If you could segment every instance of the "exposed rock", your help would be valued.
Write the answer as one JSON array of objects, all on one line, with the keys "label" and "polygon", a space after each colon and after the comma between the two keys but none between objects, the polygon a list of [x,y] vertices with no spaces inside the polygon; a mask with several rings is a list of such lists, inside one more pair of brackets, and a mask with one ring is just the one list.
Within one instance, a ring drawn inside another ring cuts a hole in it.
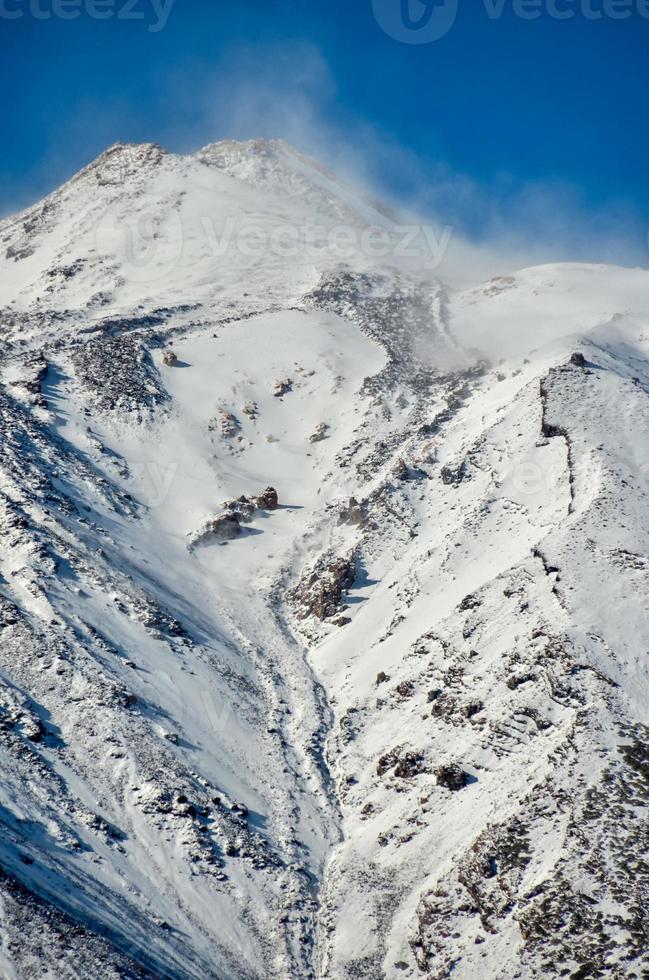
[{"label": "exposed rock", "polygon": [[383,671],[378,673],[376,680],[376,685],[378,686],[385,683],[389,681],[390,679],[389,675]]},{"label": "exposed rock", "polygon": [[174,351],[169,349],[170,350],[166,350],[163,356],[163,363],[167,366],[172,367],[178,365],[178,356]]},{"label": "exposed rock", "polygon": [[235,512],[225,512],[210,520],[206,524],[191,544],[192,547],[205,543],[212,539],[223,541],[227,541],[232,540],[240,536],[242,532],[240,515]]},{"label": "exposed rock", "polygon": [[462,789],[468,784],[469,778],[467,773],[456,764],[450,764],[437,768],[435,771],[437,785],[443,786],[454,792]]},{"label": "exposed rock", "polygon": [[574,352],[570,359],[570,363],[575,366],[582,368],[586,367],[587,363],[585,356],[580,352]]},{"label": "exposed rock", "polygon": [[[438,696],[432,698],[433,707],[431,713],[431,717],[438,718],[448,722],[454,721],[454,717],[457,706],[457,699],[443,692],[439,692]],[[429,702],[431,699],[431,694],[429,694]]]},{"label": "exposed rock", "polygon": [[409,681],[403,681],[394,689],[401,700],[412,698],[415,693],[415,686],[413,682]]},{"label": "exposed rock", "polygon": [[315,430],[309,437],[309,442],[314,443],[322,441],[329,437],[327,434],[330,426],[326,423],[322,422],[317,425]]},{"label": "exposed rock", "polygon": [[358,502],[355,497],[351,496],[347,505],[341,509],[339,521],[341,523],[359,526],[363,524],[365,520],[365,511],[363,505]]},{"label": "exposed rock", "polygon": [[[150,408],[168,401],[169,396],[162,386],[159,375],[153,363],[147,343],[139,335],[125,334],[109,335],[88,341],[74,350],[72,358],[78,382],[91,393],[98,408],[105,410],[114,410],[120,406],[130,410],[143,407]],[[120,329],[105,323],[105,329]]]},{"label": "exposed rock", "polygon": [[399,761],[402,748],[398,746],[379,758],[377,765],[377,775],[382,776],[390,770],[394,768]]},{"label": "exposed rock", "polygon": [[352,558],[329,561],[321,560],[316,567],[300,584],[292,593],[292,598],[297,602],[299,618],[305,618],[311,615],[322,621],[337,615],[343,606],[343,595],[353,584],[356,574],[355,564]]},{"label": "exposed rock", "polygon": [[426,771],[425,759],[423,753],[417,752],[406,752],[399,760],[394,770],[394,775],[400,778],[407,779],[413,778],[421,774]]},{"label": "exposed rock", "polygon": [[380,758],[377,764],[377,775],[382,776],[392,770],[395,776],[402,779],[411,779],[425,772],[426,768],[425,758],[422,752],[408,751],[404,752],[402,746],[397,746]]},{"label": "exposed rock", "polygon": [[451,467],[446,465],[441,468],[440,474],[443,484],[448,485],[457,486],[466,478],[467,474],[466,464],[464,461],[456,467]]},{"label": "exposed rock", "polygon": [[257,508],[254,502],[249,498],[242,494],[240,497],[224,502],[223,507],[223,511],[228,513],[237,515],[240,522],[245,523],[249,523],[253,518]]},{"label": "exposed rock", "polygon": [[191,543],[192,547],[214,538],[224,541],[231,540],[239,536],[242,532],[241,525],[249,523],[253,520],[256,510],[275,510],[278,506],[277,490],[268,486],[260,495],[251,499],[245,495],[225,501],[222,506],[222,511],[214,518],[207,522],[201,531]]},{"label": "exposed rock", "polygon": [[402,457],[400,458],[394,468],[394,476],[398,479],[404,481],[409,480],[411,476],[410,469]]},{"label": "exposed rock", "polygon": [[507,686],[510,690],[515,690],[524,684],[531,682],[535,682],[538,680],[538,676],[535,672],[525,671],[525,672],[509,677],[506,682]]},{"label": "exposed rock", "polygon": [[348,625],[352,622],[351,618],[347,616],[339,616],[332,620],[332,624],[341,627]]},{"label": "exposed rock", "polygon": [[458,606],[458,611],[463,612],[469,611],[479,607],[481,604],[481,600],[473,594],[468,594]]},{"label": "exposed rock", "polygon": [[468,719],[472,718],[483,710],[484,706],[481,701],[471,701],[464,705],[461,710],[462,714]]},{"label": "exposed rock", "polygon": [[225,412],[220,416],[219,425],[221,433],[224,438],[232,438],[237,435],[240,429],[240,422],[233,413]]},{"label": "exposed rock", "polygon": [[276,381],[273,387],[273,393],[274,397],[280,398],[292,390],[292,381],[288,379]]},{"label": "exposed rock", "polygon": [[255,505],[260,509],[273,511],[277,509],[279,505],[278,494],[275,488],[268,486],[263,492],[253,499]]}]

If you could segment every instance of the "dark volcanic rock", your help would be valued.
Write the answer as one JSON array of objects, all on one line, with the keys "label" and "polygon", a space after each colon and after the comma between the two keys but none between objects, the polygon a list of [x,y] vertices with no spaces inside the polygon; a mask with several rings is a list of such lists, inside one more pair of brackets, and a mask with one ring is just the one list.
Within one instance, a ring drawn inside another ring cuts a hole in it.
[{"label": "dark volcanic rock", "polygon": [[152,407],[165,403],[169,396],[162,386],[160,378],[151,358],[149,348],[139,335],[118,335],[89,340],[75,350],[72,356],[73,365],[79,382],[91,393],[98,408],[106,410],[113,410],[120,406],[129,409]]},{"label": "dark volcanic rock", "polygon": [[339,521],[341,523],[360,526],[365,522],[365,511],[363,505],[358,502],[355,497],[351,496],[347,506],[341,509]]},{"label": "dark volcanic rock", "polygon": [[456,764],[451,764],[440,767],[435,770],[437,785],[443,786],[452,791],[458,791],[464,788],[468,783],[468,774]]},{"label": "dark volcanic rock", "polygon": [[456,467],[444,466],[441,468],[440,475],[443,483],[446,485],[458,486],[467,476],[467,471],[465,462],[463,462]]},{"label": "dark volcanic rock", "polygon": [[274,488],[269,486],[260,494],[254,498],[255,505],[260,509],[273,511],[277,509],[279,505],[278,496],[277,492]]}]

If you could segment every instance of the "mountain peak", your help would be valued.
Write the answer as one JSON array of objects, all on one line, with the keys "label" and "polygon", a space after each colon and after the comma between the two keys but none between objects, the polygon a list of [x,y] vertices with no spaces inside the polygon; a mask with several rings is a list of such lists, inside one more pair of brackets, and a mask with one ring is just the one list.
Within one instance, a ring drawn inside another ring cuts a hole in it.
[{"label": "mountain peak", "polygon": [[116,142],[103,151],[97,158],[79,172],[74,179],[82,178],[91,174],[95,175],[100,183],[115,183],[115,177],[119,175],[123,179],[140,171],[143,167],[157,166],[164,157],[168,155],[166,150],[159,144],[154,142],[132,143]]},{"label": "mountain peak", "polygon": [[257,183],[277,185],[281,176],[284,180],[287,174],[313,177],[316,174],[329,181],[337,182],[336,176],[314,158],[301,153],[283,139],[254,139],[243,141],[228,139],[209,144],[196,153],[196,158],[202,162],[220,169],[237,178]]}]

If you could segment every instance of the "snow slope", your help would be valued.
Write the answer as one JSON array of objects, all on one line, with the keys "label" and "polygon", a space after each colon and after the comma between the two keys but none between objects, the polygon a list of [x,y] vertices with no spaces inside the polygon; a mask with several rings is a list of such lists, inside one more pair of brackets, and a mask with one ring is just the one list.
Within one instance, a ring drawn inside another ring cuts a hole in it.
[{"label": "snow slope", "polygon": [[[649,272],[605,267],[551,266],[527,270],[461,292],[415,267],[365,249],[367,228],[396,235],[393,216],[281,142],[214,143],[194,156],[176,157],[153,145],[113,147],[44,202],[0,225],[0,420],[0,749],[4,777],[0,791],[0,970],[3,976],[225,978],[278,977],[640,977],[646,948],[646,775],[649,525]],[[280,503],[247,503],[271,485]]]}]

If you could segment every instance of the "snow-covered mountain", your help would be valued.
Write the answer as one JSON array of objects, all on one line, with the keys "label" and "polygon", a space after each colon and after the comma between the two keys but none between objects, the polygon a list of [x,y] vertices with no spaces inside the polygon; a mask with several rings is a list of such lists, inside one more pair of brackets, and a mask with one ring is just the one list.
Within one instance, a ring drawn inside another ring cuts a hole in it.
[{"label": "snow-covered mountain", "polygon": [[460,291],[431,269],[428,237],[281,142],[216,143],[193,156],[174,156],[153,145],[114,147],[40,204],[0,224],[0,529],[0,976],[67,978],[440,978],[641,977],[648,938],[646,844],[649,598],[649,272],[575,265],[532,268]]}]

